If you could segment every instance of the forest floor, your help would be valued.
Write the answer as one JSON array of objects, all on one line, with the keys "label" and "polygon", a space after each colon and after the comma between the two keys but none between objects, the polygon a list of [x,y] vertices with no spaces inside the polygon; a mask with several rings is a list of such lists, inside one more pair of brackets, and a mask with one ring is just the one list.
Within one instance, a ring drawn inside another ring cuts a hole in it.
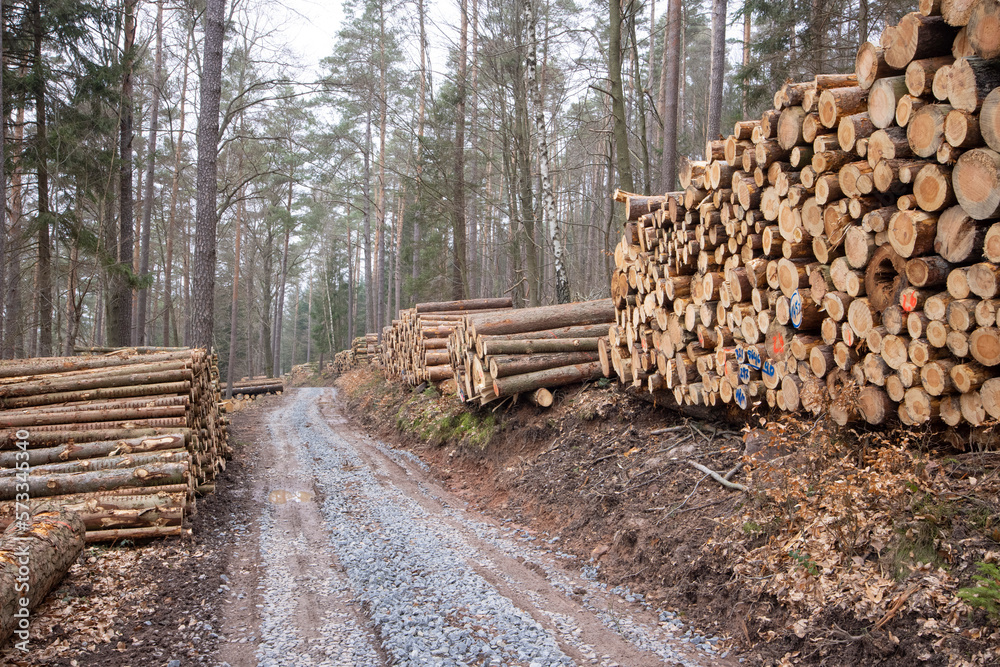
[{"label": "forest floor", "polygon": [[[446,487],[486,514],[516,522],[598,569],[600,580],[644,595],[650,604],[676,613],[701,631],[725,636],[732,653],[748,665],[1000,665],[1000,617],[966,603],[956,593],[975,586],[980,565],[1000,563],[1000,451],[958,451],[938,434],[835,429],[823,419],[800,422],[787,416],[750,425],[689,419],[602,383],[559,392],[555,406],[546,410],[523,402],[473,410],[431,389],[420,393],[381,378],[380,372],[362,368],[338,380],[351,417],[371,432],[419,455]],[[696,463],[723,475],[742,465],[731,480],[750,487],[747,493],[724,487],[691,464]],[[1000,592],[1000,581],[990,576],[974,599],[986,605]]]}]

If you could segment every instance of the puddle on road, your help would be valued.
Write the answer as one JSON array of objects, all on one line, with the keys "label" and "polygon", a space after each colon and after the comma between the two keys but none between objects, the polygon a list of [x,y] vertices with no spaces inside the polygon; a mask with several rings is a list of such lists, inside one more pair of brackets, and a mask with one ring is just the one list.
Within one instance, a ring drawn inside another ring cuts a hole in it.
[{"label": "puddle on road", "polygon": [[313,501],[315,497],[313,493],[306,491],[290,491],[278,489],[270,492],[268,499],[269,502],[277,504],[285,504],[289,502],[309,502]]}]

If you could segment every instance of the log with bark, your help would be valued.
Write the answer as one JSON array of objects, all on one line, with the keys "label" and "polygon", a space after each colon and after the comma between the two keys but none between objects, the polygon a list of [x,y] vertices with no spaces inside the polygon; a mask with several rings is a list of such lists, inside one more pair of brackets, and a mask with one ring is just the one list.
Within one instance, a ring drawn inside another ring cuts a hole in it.
[{"label": "log with bark", "polygon": [[41,603],[52,589],[56,586],[83,550],[85,527],[83,521],[75,512],[51,503],[39,503],[7,526],[0,538],[0,643],[12,637],[16,647],[21,641],[25,647],[33,637],[30,626],[30,612]]}]

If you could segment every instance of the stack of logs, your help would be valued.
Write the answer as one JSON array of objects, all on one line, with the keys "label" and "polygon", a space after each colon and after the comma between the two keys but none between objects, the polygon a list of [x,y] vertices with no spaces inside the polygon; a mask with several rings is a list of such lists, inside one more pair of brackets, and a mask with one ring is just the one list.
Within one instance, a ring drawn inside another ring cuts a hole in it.
[{"label": "stack of logs", "polygon": [[184,518],[195,513],[194,494],[210,492],[231,451],[227,440],[227,421],[221,410],[216,358],[200,349],[142,354],[126,349],[104,356],[28,359],[0,363],[0,525],[9,524],[26,476],[30,502],[54,502],[79,512],[85,521],[88,541],[180,534]]},{"label": "stack of logs", "polygon": [[449,336],[454,332],[467,313],[491,313],[511,309],[514,305],[509,297],[476,299],[442,302],[421,303],[412,308],[399,311],[399,316],[383,332],[382,359],[389,377],[403,380],[412,386],[416,386],[424,382],[439,383],[454,377],[450,356],[447,348]]},{"label": "stack of logs", "polygon": [[358,367],[362,363],[369,364],[380,359],[381,355],[381,347],[376,333],[368,333],[353,340],[350,349],[340,351],[335,354],[332,364],[332,369],[335,374],[341,374]]},{"label": "stack of logs", "polygon": [[760,120],[739,122],[728,139],[708,142],[705,161],[685,163],[680,184],[686,190],[654,198],[622,194],[629,222],[616,252],[612,291],[618,319],[602,344],[608,367],[623,381],[656,392],[671,391],[678,401],[703,404],[734,403],[745,409],[762,403],[785,410],[827,410],[841,424],[862,418],[876,425],[895,415],[907,426],[935,421],[976,425],[1000,417],[1000,262],[1000,134],[1000,44],[992,31],[1000,18],[1000,4],[921,0],[919,9],[885,31],[878,46],[868,42],[859,49],[854,75],[819,75],[812,81],[784,85]]},{"label": "stack of logs", "polygon": [[356,362],[366,363],[380,355],[380,345],[378,341],[378,335],[375,333],[368,333],[363,336],[355,338],[352,342],[351,352]]},{"label": "stack of logs", "polygon": [[[233,383],[232,394],[233,397],[250,397],[268,394],[281,394],[284,390],[284,383],[282,379],[260,376],[252,378],[245,378]],[[224,395],[228,393],[228,383],[224,383],[221,387],[221,391]]]},{"label": "stack of logs", "polygon": [[598,351],[598,339],[606,333],[616,313],[610,299],[468,315],[458,322],[447,343],[451,367],[455,369],[459,398],[484,405],[499,399],[524,394],[541,407],[552,405],[552,396],[548,389],[594,379],[603,376]]}]

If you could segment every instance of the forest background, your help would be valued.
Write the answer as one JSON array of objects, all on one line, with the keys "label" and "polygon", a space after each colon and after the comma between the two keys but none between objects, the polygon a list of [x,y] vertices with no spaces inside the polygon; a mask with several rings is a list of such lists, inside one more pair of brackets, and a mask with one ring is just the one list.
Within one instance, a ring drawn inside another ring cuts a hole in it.
[{"label": "forest background", "polygon": [[[615,189],[654,194],[675,189],[679,156],[701,157],[706,139],[728,134],[736,119],[758,117],[782,82],[852,70],[857,47],[914,7],[900,0],[744,0],[646,0],[346,0],[337,26],[327,25],[329,12],[306,33],[295,32],[296,21],[309,20],[309,3],[247,0],[2,0],[2,97],[4,214],[0,228],[0,358],[72,354],[76,347],[212,345],[219,353],[223,376],[274,375],[349,346],[353,337],[388,326],[397,311],[419,301],[510,295],[521,305],[605,297],[622,220],[611,199]],[[331,49],[317,65],[310,58],[288,35],[314,34],[329,27]]]}]

